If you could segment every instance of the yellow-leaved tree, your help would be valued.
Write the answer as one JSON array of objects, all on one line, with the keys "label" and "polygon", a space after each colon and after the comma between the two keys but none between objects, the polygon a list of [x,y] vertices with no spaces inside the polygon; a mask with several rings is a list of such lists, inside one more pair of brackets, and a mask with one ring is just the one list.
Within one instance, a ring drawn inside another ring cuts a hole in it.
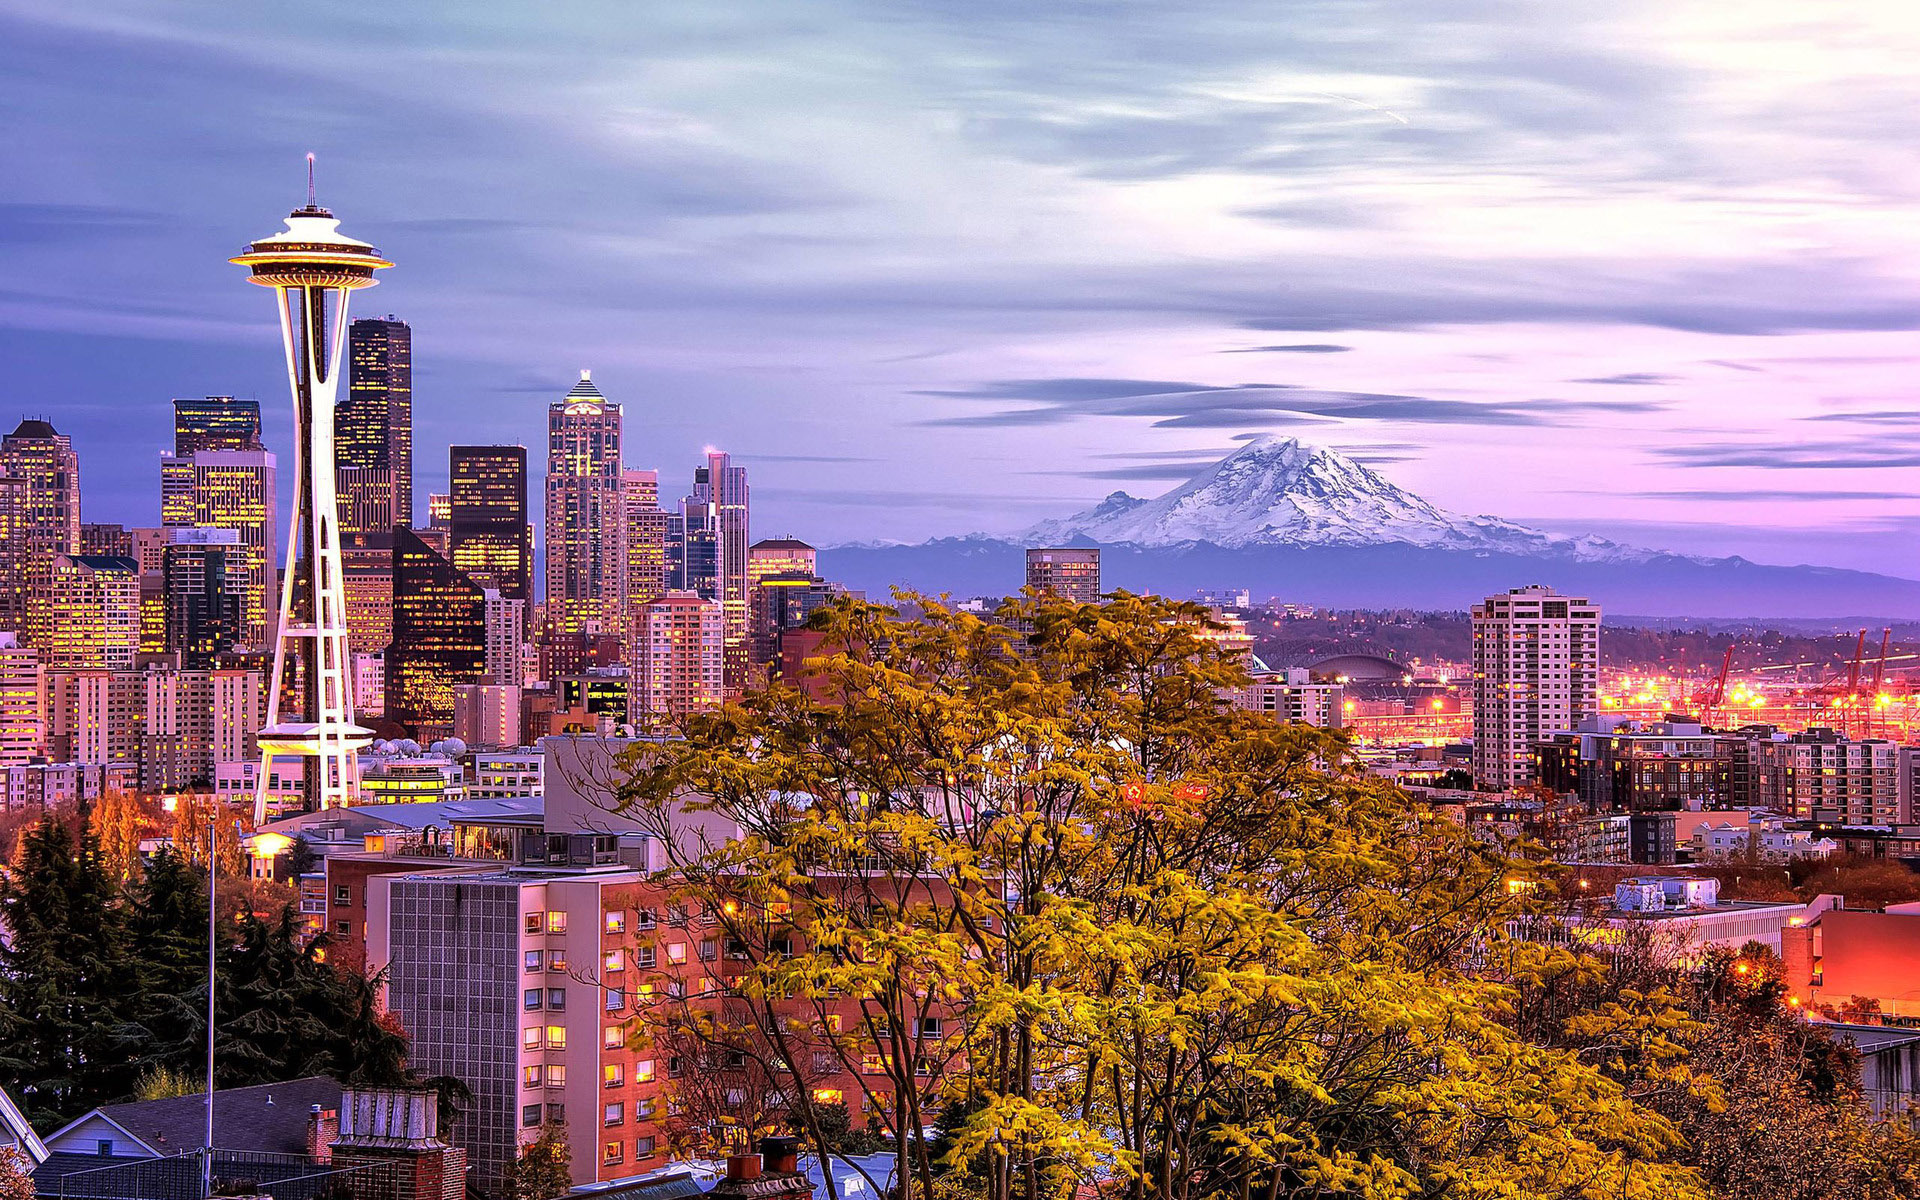
[{"label": "yellow-leaved tree", "polygon": [[678,907],[713,927],[705,987],[672,987],[641,1012],[642,1036],[697,1041],[715,1069],[753,1064],[815,1147],[832,1150],[821,1110],[843,1102],[892,1142],[894,1180],[908,1196],[1064,1197],[1090,1185],[1131,1197],[1685,1197],[1706,1195],[1694,1171],[1672,1163],[1676,1125],[1575,1050],[1525,1037],[1511,1016],[1521,997],[1507,978],[1481,971],[1526,898],[1511,882],[1531,869],[1427,812],[1357,767],[1340,736],[1235,709],[1223,699],[1246,675],[1199,606],[1121,593],[1095,606],[1027,596],[987,619],[923,597],[902,597],[902,610],[848,600],[816,616],[824,647],[802,690],[778,685],[685,723],[678,738],[633,746],[605,800],[657,835]]}]

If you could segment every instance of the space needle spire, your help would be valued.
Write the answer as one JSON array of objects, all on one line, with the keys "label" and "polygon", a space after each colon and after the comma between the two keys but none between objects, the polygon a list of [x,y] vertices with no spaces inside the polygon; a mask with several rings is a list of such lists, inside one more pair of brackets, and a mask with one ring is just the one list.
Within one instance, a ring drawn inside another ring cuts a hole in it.
[{"label": "space needle spire", "polygon": [[[266,725],[257,738],[263,756],[254,798],[256,823],[263,823],[275,755],[298,755],[305,759],[305,800],[310,809],[354,803],[358,794],[358,751],[370,741],[372,732],[355,723],[335,486],[334,413],[345,338],[349,292],[376,284],[374,270],[391,266],[372,245],[343,236],[332,213],[316,204],[313,188],[313,155],[308,155],[308,205],[289,214],[285,230],[253,242],[231,262],[251,268],[251,282],[275,289],[296,420],[297,481],[279,608]],[[302,709],[298,714],[283,713],[283,703],[296,696]]]}]

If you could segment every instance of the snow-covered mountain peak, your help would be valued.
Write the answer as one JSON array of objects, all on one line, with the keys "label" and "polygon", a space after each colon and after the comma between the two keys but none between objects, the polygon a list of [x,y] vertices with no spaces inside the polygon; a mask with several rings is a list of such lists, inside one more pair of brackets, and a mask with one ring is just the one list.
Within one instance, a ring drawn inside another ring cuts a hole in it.
[{"label": "snow-covered mountain peak", "polygon": [[1092,508],[1067,519],[1043,522],[1025,533],[1030,544],[1060,543],[1079,538],[1107,544],[1133,543],[1150,546],[1202,543],[1225,547],[1261,545],[1320,546],[1412,545],[1417,547],[1610,558],[1640,553],[1599,539],[1570,540],[1490,517],[1470,517],[1448,512],[1395,485],[1380,474],[1332,450],[1281,436],[1267,436],[1250,442],[1158,498],[1144,501],[1117,491]]}]

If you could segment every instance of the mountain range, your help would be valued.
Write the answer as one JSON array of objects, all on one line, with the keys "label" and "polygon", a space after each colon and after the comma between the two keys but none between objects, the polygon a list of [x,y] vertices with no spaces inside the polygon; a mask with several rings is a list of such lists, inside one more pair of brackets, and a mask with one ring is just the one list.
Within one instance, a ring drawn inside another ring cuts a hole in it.
[{"label": "mountain range", "polygon": [[1105,586],[1189,596],[1197,589],[1247,588],[1256,596],[1334,607],[1460,609],[1493,592],[1537,582],[1591,598],[1611,611],[1663,616],[1836,618],[1861,614],[1901,617],[1920,615],[1920,581],[1827,567],[1759,565],[1742,558],[1679,555],[1625,545],[1602,538],[1559,536],[1491,516],[1467,516],[1444,510],[1332,450],[1282,436],[1254,440],[1156,499],[1117,492],[1074,516],[1044,521],[1010,538],[976,534],[909,545],[850,545],[833,550],[831,571],[837,580],[880,596],[896,584],[923,591],[994,595],[1018,590],[1028,546],[1099,546]]}]

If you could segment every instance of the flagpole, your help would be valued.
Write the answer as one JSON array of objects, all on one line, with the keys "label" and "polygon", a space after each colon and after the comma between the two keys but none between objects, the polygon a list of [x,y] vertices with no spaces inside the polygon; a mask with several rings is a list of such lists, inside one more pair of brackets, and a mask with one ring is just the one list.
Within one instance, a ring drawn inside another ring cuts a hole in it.
[{"label": "flagpole", "polygon": [[208,984],[206,1058],[206,1106],[202,1174],[202,1198],[206,1200],[212,1196],[212,1162],[214,1127],[214,1061],[215,981],[217,961],[217,810],[210,809],[208,825],[209,835]]}]

